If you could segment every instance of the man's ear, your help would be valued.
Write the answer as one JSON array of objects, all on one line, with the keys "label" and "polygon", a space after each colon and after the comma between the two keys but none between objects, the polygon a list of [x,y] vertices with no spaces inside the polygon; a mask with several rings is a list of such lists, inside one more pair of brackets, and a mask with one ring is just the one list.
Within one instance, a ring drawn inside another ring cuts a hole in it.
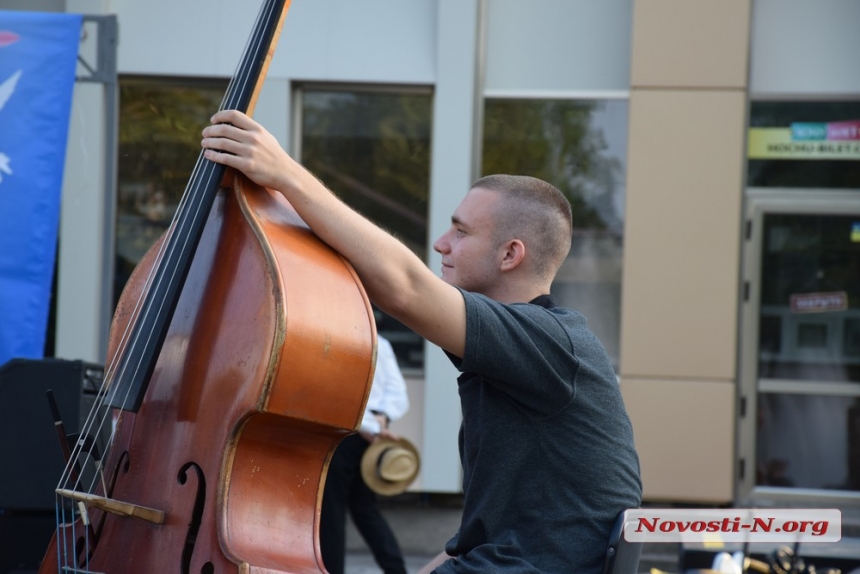
[{"label": "man's ear", "polygon": [[519,239],[512,239],[503,245],[503,252],[500,267],[500,271],[510,271],[518,267],[524,259],[526,251],[526,248],[523,242]]}]

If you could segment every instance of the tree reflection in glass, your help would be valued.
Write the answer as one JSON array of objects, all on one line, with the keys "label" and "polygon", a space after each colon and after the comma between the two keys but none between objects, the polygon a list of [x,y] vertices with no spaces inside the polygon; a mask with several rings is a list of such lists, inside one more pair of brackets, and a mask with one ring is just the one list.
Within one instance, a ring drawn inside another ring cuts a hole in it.
[{"label": "tree reflection in glass", "polygon": [[482,174],[507,173],[535,176],[553,183],[569,198],[573,209],[574,225],[571,251],[553,286],[553,292],[563,305],[576,309],[586,316],[590,326],[605,346],[617,371],[618,366],[620,326],[621,275],[622,264],[628,103],[621,100],[597,101],[492,99],[485,103]]}]

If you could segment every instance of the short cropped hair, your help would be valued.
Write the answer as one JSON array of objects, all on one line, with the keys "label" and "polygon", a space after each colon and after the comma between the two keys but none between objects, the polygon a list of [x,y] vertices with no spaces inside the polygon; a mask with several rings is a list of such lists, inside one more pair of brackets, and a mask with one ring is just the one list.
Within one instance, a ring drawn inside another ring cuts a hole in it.
[{"label": "short cropped hair", "polygon": [[543,180],[534,177],[497,174],[483,177],[474,182],[471,188],[480,188],[500,193],[501,200],[496,216],[494,238],[498,244],[513,238],[522,240],[531,256],[535,273],[542,279],[553,279],[570,251],[572,230],[572,212],[570,203],[559,189]]}]

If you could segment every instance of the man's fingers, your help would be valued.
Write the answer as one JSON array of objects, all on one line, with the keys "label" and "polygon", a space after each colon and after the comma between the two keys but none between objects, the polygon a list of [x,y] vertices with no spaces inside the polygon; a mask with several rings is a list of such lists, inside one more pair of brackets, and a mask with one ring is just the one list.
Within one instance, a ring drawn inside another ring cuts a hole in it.
[{"label": "man's fingers", "polygon": [[221,137],[204,137],[201,143],[202,147],[218,151],[232,153],[230,154],[238,155],[242,148],[241,144],[233,139]]},{"label": "man's fingers", "polygon": [[216,138],[222,138],[228,140],[234,140],[239,141],[243,138],[244,131],[231,124],[224,124],[222,123],[209,126],[205,128],[202,133],[205,138],[215,139]]},{"label": "man's fingers", "polygon": [[231,123],[235,123],[241,121],[241,116],[240,112],[233,110],[220,110],[213,115],[210,119],[211,124]]},{"label": "man's fingers", "polygon": [[236,126],[238,129],[245,130],[253,129],[257,124],[250,117],[243,113],[236,110],[223,110],[214,114],[210,120],[213,125],[219,125],[219,124]]},{"label": "man's fingers", "polygon": [[203,141],[204,155],[206,159],[238,169],[251,177],[251,174],[247,173],[248,165],[248,159],[242,156],[243,146],[235,141],[219,138],[209,138]]},{"label": "man's fingers", "polygon": [[236,164],[237,156],[214,149],[204,149],[204,157],[211,161],[236,168]]}]

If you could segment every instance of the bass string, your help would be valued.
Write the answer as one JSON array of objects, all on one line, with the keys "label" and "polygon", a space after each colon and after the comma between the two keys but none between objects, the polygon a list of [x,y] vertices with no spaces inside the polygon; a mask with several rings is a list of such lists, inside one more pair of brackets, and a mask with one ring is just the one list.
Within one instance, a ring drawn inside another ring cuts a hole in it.
[{"label": "bass string", "polygon": [[[262,61],[261,56],[268,46],[263,35],[258,32],[250,37],[245,49],[246,56],[240,63],[239,70],[231,79],[230,84],[221,105],[221,110],[240,106],[243,92],[247,93],[247,87],[252,79],[252,70],[254,63]],[[201,185],[194,187],[191,194],[184,194],[177,212],[180,222],[194,221],[205,215],[202,213],[204,196],[216,187],[213,181],[217,174],[210,168],[206,178]],[[156,261],[162,260],[165,246],[168,250],[168,259],[175,255],[176,250],[183,252],[188,251],[189,233],[175,233],[180,241],[166,241],[161,245]],[[275,1],[263,4],[255,28],[258,31],[265,28],[271,21],[279,2]],[[145,292],[153,289],[158,290],[165,276],[169,274],[169,284],[176,280],[176,270],[168,265],[168,273],[161,272],[157,273],[157,283],[144,289]],[[203,158],[202,151],[192,174],[192,181],[199,179],[195,176],[202,166],[211,167],[215,165]],[[135,312],[139,312],[143,300],[142,296],[136,303]],[[144,316],[153,312],[151,306],[144,308]],[[137,362],[134,367],[136,374],[142,366]],[[131,325],[127,325],[123,338],[126,338]],[[147,280],[147,285],[151,284],[152,269]],[[126,405],[129,397],[125,396],[122,404]],[[190,204],[190,209],[185,209],[183,204]],[[239,77],[239,88],[235,87]],[[112,376],[105,381],[113,379],[116,375]],[[118,376],[124,376],[122,370]],[[127,368],[127,362],[122,367]],[[176,215],[173,222],[177,221]]]},{"label": "bass string", "polygon": [[[132,321],[125,327],[114,359],[106,370],[104,379],[91,409],[81,430],[80,439],[76,441],[60,482],[60,488],[93,493],[100,487],[106,497],[109,493],[104,481],[104,469],[100,467],[100,461],[106,457],[106,453],[101,456],[99,461],[94,460],[91,444],[87,449],[85,436],[99,437],[106,425],[111,424],[109,443],[113,443],[116,431],[113,421],[113,411],[106,407],[106,399],[112,399],[119,386],[117,382],[131,370],[135,372],[142,367],[139,362],[130,361],[123,356],[145,336],[135,327],[136,322]],[[181,242],[176,241],[176,229],[180,227],[183,219],[199,213],[200,209],[191,209],[196,202],[197,190],[192,190],[193,194],[184,196],[171,223],[169,234],[160,246],[153,265],[144,282],[144,293],[157,289],[166,281],[175,280],[174,273],[164,272],[164,261],[169,260],[171,254],[182,247]],[[91,543],[89,528],[83,527],[83,533],[78,533],[78,522],[74,511],[67,517],[65,501],[58,494],[58,532],[70,531],[71,542],[65,535],[58,540],[65,546],[80,537],[84,539],[82,557],[88,556]],[[143,317],[159,310],[151,304],[146,306],[146,298],[142,296],[135,301],[132,317]],[[77,553],[71,548],[58,548],[60,563],[68,564]],[[123,406],[129,403],[130,386],[122,400]],[[89,484],[85,486],[80,482],[89,476]],[[65,529],[60,529],[61,524],[68,525]]]},{"label": "bass string", "polygon": [[[94,402],[94,407],[90,411],[82,428],[81,436],[99,436],[110,414],[104,411],[104,405],[106,396],[112,398],[118,387],[115,383],[118,377],[122,377],[128,362],[123,363],[123,357],[128,352],[129,346],[141,335],[134,330],[135,321],[130,321],[125,327],[119,342],[114,358],[105,370],[103,380]],[[152,266],[144,282],[143,294],[149,291],[161,281],[159,269],[164,259],[165,250],[170,249],[173,233],[176,223],[184,211],[188,198],[184,195],[168,229],[166,239],[160,246],[155,258],[156,264]],[[81,484],[75,483],[70,486],[69,481],[72,476],[79,473],[74,472],[75,467],[85,463],[83,444],[79,439],[72,452],[72,456],[63,475],[61,483],[72,487],[72,491],[78,489]],[[140,317],[143,306],[145,302],[145,297],[141,295],[136,301],[131,313],[131,317]],[[121,369],[117,370],[117,365],[123,365]]]},{"label": "bass string", "polygon": [[[190,193],[183,194],[167,232],[167,236],[160,246],[153,265],[144,283],[143,293],[158,290],[166,280],[170,283],[176,280],[176,272],[168,264],[166,273],[163,263],[166,251],[168,260],[175,256],[177,250],[182,251],[188,248],[187,233],[176,233],[177,229],[186,227],[183,223],[203,216],[201,202],[202,196],[212,188],[214,174],[210,171],[203,184],[193,187]],[[239,70],[231,80],[221,105],[221,109],[235,108],[241,104],[240,99],[251,81],[254,63],[262,60],[263,49],[267,49],[266,40],[259,31],[270,27],[273,16],[276,12],[276,2],[271,2],[262,7],[255,26],[257,32],[250,36],[244,51],[246,55],[240,63]],[[142,334],[133,327],[141,322],[137,320],[128,323],[120,339],[117,352],[105,371],[103,382],[94,402],[98,406],[103,406],[106,397],[113,399],[113,395],[108,395],[108,387],[114,393],[120,386],[113,382],[126,375],[131,361],[126,358],[129,346],[133,349]],[[92,409],[88,415],[84,427],[91,436],[100,436],[109,414],[97,415],[98,409]],[[157,310],[150,305],[144,307],[146,296],[139,296],[135,303],[131,316],[144,318],[162,309],[160,304]],[[205,162],[212,163],[204,159],[202,153],[192,172],[191,182],[199,180],[197,176]],[[79,464],[83,444],[78,442],[72,459]],[[137,361],[132,368],[134,373],[138,373],[143,366]],[[122,401],[123,406],[128,404],[128,391]],[[63,481],[68,480],[68,471]],[[122,367],[117,371],[118,363]],[[188,209],[189,203],[193,209]]]},{"label": "bass string", "polygon": [[[210,170],[202,184],[191,189],[191,193],[184,193],[169,229],[170,234],[179,238],[178,242],[167,238],[159,247],[159,251],[155,259],[156,263],[151,269],[145,283],[144,292],[159,289],[166,276],[169,284],[175,280],[175,271],[168,266],[168,273],[164,272],[162,263],[167,248],[168,261],[178,251],[187,251],[189,238],[187,233],[176,233],[176,229],[184,227],[181,222],[202,218],[202,197],[213,188],[214,173]],[[239,107],[243,92],[247,94],[247,88],[253,77],[252,68],[255,62],[260,62],[262,54],[268,47],[262,34],[256,33],[249,38],[244,51],[248,55],[240,61],[239,71],[232,77],[220,109]],[[255,26],[256,30],[264,29],[271,21],[277,7],[277,1],[264,4]],[[105,382],[124,376],[124,371],[116,372],[117,361],[113,360],[106,372]],[[212,165],[201,154],[192,173],[191,181],[199,181],[197,174],[203,165]],[[121,339],[120,348],[127,348],[129,335],[134,324],[128,323]],[[133,316],[140,314],[145,298],[140,296],[134,305]],[[152,307],[146,307],[143,311],[144,317],[153,312]],[[141,364],[135,364],[135,372],[139,372]],[[127,395],[121,404],[126,405],[128,400]],[[153,286],[153,274],[157,280]],[[127,361],[122,368],[128,368]],[[191,209],[186,208],[190,203]],[[239,85],[237,89],[237,77]]]},{"label": "bass string", "polygon": [[[250,37],[245,49],[246,56],[240,63],[239,70],[231,79],[230,84],[221,105],[221,109],[238,108],[241,104],[242,94],[247,94],[247,88],[254,76],[253,69],[255,62],[262,62],[262,56],[271,42],[271,35],[268,39],[258,32]],[[204,196],[215,187],[213,179],[217,174],[210,169],[204,183],[193,188],[188,201],[189,193],[184,194],[177,213],[180,214],[180,222],[196,220],[203,216]],[[167,245],[169,260],[176,250],[187,251],[190,239],[188,233],[177,233],[178,241],[163,242],[156,261],[163,259],[163,250]],[[254,29],[258,31],[267,27],[281,2],[274,1],[264,4],[259,15]],[[210,166],[215,165],[203,158],[202,151],[192,175],[192,180],[198,179],[196,175],[203,165]],[[154,287],[148,287],[143,291],[158,290],[166,274],[162,271],[157,274],[157,282]],[[175,281],[176,270],[168,265],[169,283]],[[139,298],[134,311],[139,312],[143,298]],[[148,305],[144,310],[144,316],[154,311]],[[136,374],[142,366],[137,362],[134,367]],[[151,283],[152,269],[147,280],[147,286]],[[127,336],[130,325],[128,325],[122,338]],[[122,404],[126,405],[129,397],[125,396]],[[186,203],[191,204],[189,209],[183,208]],[[123,369],[127,368],[127,363],[123,363]],[[113,375],[105,380],[114,379]],[[118,376],[124,375],[122,370]]]},{"label": "bass string", "polygon": [[[99,463],[106,457],[109,445],[105,445],[105,453],[100,453],[99,461],[95,461],[92,455],[93,446],[85,450],[85,437],[89,436],[94,442],[100,436],[104,427],[109,419],[112,428],[108,443],[112,444],[115,431],[113,427],[112,413],[104,407],[109,388],[116,389],[110,386],[116,375],[117,358],[127,348],[133,323],[129,323],[124,330],[114,359],[107,368],[92,408],[88,414],[60,480],[59,488],[75,491],[96,492],[96,485],[100,483],[106,496],[108,492],[104,482],[104,472]],[[58,563],[64,568],[78,568],[76,542],[79,538],[77,517],[83,514],[70,509],[71,513],[67,515],[68,500],[57,494],[56,508],[57,516],[57,543]],[[84,526],[82,536],[84,542],[82,555],[87,562],[84,571],[89,572],[88,562],[89,550],[92,543],[90,539],[90,526]],[[152,286],[158,265],[154,265],[150,270],[144,283],[146,292]],[[168,235],[179,217],[187,198],[183,197],[168,230]],[[139,297],[132,312],[133,316],[139,315],[143,302],[143,297]],[[160,247],[155,261],[163,261],[166,240]],[[91,474],[91,481],[87,488],[81,489],[83,477]]]},{"label": "bass string", "polygon": [[[112,399],[119,386],[116,382],[128,373],[128,369],[141,369],[141,365],[137,363],[132,366],[126,355],[144,336],[135,326],[139,323],[140,318],[157,311],[151,304],[147,306],[145,295],[137,298],[131,316],[138,318],[126,324],[113,359],[106,369],[105,374],[94,401],[94,405],[89,412],[61,477],[58,488],[94,493],[100,485],[107,495],[103,469],[99,464],[104,460],[115,435],[112,410],[106,407],[106,399]],[[194,208],[194,204],[199,204],[205,186],[211,186],[214,175],[210,169],[210,173],[205,175],[204,186],[191,186],[190,193],[184,194],[154,260],[155,261],[144,282],[143,294],[157,290],[168,280],[175,280],[175,273],[166,272],[164,262],[187,244],[176,240],[176,230],[186,226],[185,221],[200,214],[200,207]],[[86,436],[96,441],[108,423],[111,428],[107,446],[97,462],[92,455],[92,446],[87,444]],[[67,518],[65,504],[58,494],[58,533],[62,524],[70,525],[72,540],[77,540],[75,512]],[[84,489],[81,482],[85,476],[90,476],[90,484]],[[85,548],[89,547],[89,533],[88,528],[85,532]],[[130,389],[127,389],[122,404],[127,406]],[[59,555],[68,558],[69,552],[58,549]],[[57,542],[67,543],[64,535]],[[194,168],[197,173],[201,162]]]},{"label": "bass string", "polygon": [[[187,226],[187,222],[201,216],[204,195],[212,189],[215,170],[209,169],[201,185],[189,185],[190,193],[184,193],[168,228],[165,239],[160,245],[152,266],[144,282],[143,294],[160,287],[169,275],[170,282],[176,279],[174,269],[169,273],[164,270],[165,254],[169,261],[177,250],[188,249],[188,234],[177,234],[176,230]],[[115,434],[112,412],[104,407],[106,398],[118,388],[117,377],[123,377],[129,368],[129,361],[125,357],[131,344],[132,350],[141,335],[135,327],[140,321],[136,319],[126,324],[113,358],[105,370],[103,380],[91,409],[82,427],[80,436],[99,437],[109,419],[112,427],[108,443],[112,444]],[[263,50],[267,51],[273,35],[266,39],[259,32],[272,18],[282,1],[264,2],[255,26],[256,33],[249,38],[238,72],[231,79],[221,105],[221,109],[237,109],[248,86],[253,80],[251,72],[256,62],[262,62]],[[71,529],[71,540],[77,540],[77,522],[72,511],[71,521],[66,516],[66,504],[62,496],[57,495],[58,565],[78,567],[75,549],[68,548],[68,538],[64,532],[67,527]],[[84,472],[75,472],[76,466],[83,471],[92,457],[84,454],[85,441],[78,439],[60,482],[60,487],[72,486],[72,491],[79,488]],[[98,468],[100,462],[107,457],[102,452],[86,492],[95,492],[98,484],[106,491],[102,468]],[[135,302],[131,316],[138,317],[153,313],[152,305],[146,305],[146,297],[142,294]],[[86,560],[85,571],[89,572],[88,561],[90,542],[90,528],[85,526],[83,535]],[[198,179],[200,170],[210,162],[202,157],[202,151],[192,173],[191,181]],[[133,367],[137,373],[143,366],[138,362]],[[127,405],[129,389],[121,404]]]}]

